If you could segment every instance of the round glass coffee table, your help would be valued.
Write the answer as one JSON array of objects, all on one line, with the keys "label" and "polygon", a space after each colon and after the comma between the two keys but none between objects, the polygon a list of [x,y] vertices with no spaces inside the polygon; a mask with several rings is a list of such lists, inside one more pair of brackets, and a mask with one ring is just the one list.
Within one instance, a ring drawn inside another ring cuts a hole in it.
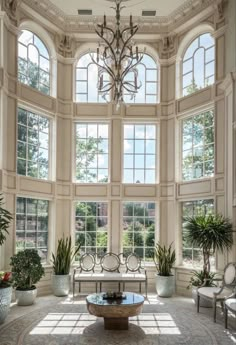
[{"label": "round glass coffee table", "polygon": [[107,330],[127,330],[129,325],[128,320],[129,317],[135,316],[141,313],[144,301],[144,297],[138,294],[133,293],[129,292],[124,292],[125,298],[113,299],[103,299],[104,293],[91,294],[86,297],[87,307],[89,313],[95,316],[104,318],[104,328]]}]

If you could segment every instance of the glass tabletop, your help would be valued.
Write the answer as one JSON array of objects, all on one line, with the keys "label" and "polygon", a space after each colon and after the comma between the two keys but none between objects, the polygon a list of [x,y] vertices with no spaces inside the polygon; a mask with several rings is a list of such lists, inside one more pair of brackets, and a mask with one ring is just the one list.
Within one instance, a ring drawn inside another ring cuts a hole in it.
[{"label": "glass tabletop", "polygon": [[97,305],[130,305],[139,304],[144,302],[144,297],[141,295],[129,292],[124,292],[123,295],[125,295],[125,298],[112,299],[114,298],[105,299],[102,297],[106,294],[104,293],[97,293],[89,295],[86,297],[86,301],[89,303]]}]

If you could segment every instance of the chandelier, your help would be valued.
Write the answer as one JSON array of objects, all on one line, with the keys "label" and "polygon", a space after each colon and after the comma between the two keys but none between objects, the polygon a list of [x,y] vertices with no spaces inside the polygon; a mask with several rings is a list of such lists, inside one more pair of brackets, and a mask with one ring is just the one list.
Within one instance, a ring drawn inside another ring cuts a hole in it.
[{"label": "chandelier", "polygon": [[130,15],[129,24],[128,26],[121,25],[120,16],[121,10],[126,6],[121,6],[121,3],[128,0],[111,0],[115,3],[115,7],[110,7],[115,10],[115,28],[109,27],[107,24],[106,15],[104,15],[104,19],[102,24],[96,24],[95,31],[100,38],[99,46],[96,53],[89,53],[94,64],[98,65],[98,93],[107,101],[110,94],[114,103],[118,106],[124,102],[124,96],[130,96],[131,101],[133,99],[140,88],[142,84],[138,80],[138,71],[136,66],[141,62],[144,52],[140,52],[137,46],[135,48],[134,45],[133,38],[138,30],[138,25],[133,25],[132,15]]}]

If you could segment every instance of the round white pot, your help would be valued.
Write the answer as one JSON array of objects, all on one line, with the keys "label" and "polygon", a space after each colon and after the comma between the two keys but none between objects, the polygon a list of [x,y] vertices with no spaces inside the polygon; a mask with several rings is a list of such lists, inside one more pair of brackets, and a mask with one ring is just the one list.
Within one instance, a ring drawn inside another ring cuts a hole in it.
[{"label": "round white pot", "polygon": [[20,290],[16,289],[15,292],[16,301],[19,306],[25,306],[32,305],[35,301],[37,294],[37,289],[35,286],[35,289],[27,290]]},{"label": "round white pot", "polygon": [[174,275],[170,276],[161,276],[157,274],[156,274],[155,280],[156,278],[156,289],[158,296],[163,297],[171,297],[172,295],[175,291],[175,277]]},{"label": "round white pot", "polygon": [[12,287],[10,286],[11,287],[0,288],[0,324],[2,324],[5,320],[8,314],[8,313],[10,306],[12,294]]},{"label": "round white pot", "polygon": [[66,296],[69,294],[70,286],[70,282],[71,278],[69,274],[67,275],[53,275],[52,278],[52,287],[54,295],[59,297],[62,296]]},{"label": "round white pot", "polygon": [[[212,301],[210,301],[201,297],[200,300],[200,307],[210,308],[214,305],[212,305]],[[192,298],[195,304],[196,306],[197,304],[197,287],[194,287],[193,285],[192,290]]]}]

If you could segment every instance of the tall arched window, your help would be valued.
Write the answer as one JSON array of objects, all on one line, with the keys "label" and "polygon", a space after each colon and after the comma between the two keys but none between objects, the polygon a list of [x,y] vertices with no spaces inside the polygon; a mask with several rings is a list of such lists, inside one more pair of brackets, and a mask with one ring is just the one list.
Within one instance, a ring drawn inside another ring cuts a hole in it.
[{"label": "tall arched window", "polygon": [[22,30],[20,35],[18,39],[18,80],[23,83],[32,87],[40,91],[45,94],[50,95],[50,63],[49,54],[47,49],[45,45],[39,38],[39,37],[30,31],[26,30]]},{"label": "tall arched window", "polygon": [[[124,93],[124,101],[127,103],[158,103],[158,70],[157,65],[154,59],[148,54],[144,54],[143,58],[140,64],[137,65],[138,75],[138,81],[141,82],[141,86],[134,98],[131,100],[129,95]],[[129,79],[127,74],[127,81]]]},{"label": "tall arched window", "polygon": [[182,69],[182,95],[184,96],[193,93],[198,90],[214,83],[215,75],[214,71],[215,67],[215,51],[214,40],[210,33],[204,33],[193,40],[186,50],[183,58]]},{"label": "tall arched window", "polygon": [[99,95],[97,86],[98,80],[98,69],[97,65],[92,62],[89,52],[80,57],[76,66],[76,102],[107,102],[101,95]]}]

